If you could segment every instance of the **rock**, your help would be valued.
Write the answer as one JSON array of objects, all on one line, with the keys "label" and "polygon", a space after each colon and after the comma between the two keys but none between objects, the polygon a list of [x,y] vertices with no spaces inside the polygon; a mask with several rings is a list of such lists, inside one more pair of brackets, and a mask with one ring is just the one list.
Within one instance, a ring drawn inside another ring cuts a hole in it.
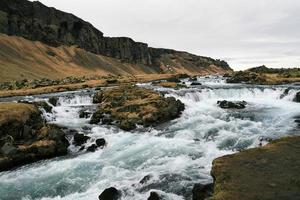
[{"label": "rock", "polygon": [[267,82],[266,77],[264,75],[249,71],[239,71],[234,73],[227,79],[227,83],[239,83],[256,84],[266,84]]},{"label": "rock", "polygon": [[34,102],[33,104],[43,109],[48,113],[51,113],[52,111],[52,106],[50,106],[47,102],[43,101],[38,101],[40,102]]},{"label": "rock", "polygon": [[184,109],[184,104],[172,97],[165,98],[158,93],[152,90],[129,85],[125,85],[106,90],[100,93],[102,103],[99,105],[98,109],[92,116],[90,123],[94,124],[98,124],[102,120],[108,118],[110,122],[115,121],[117,126],[125,131],[129,131],[135,129],[137,125],[150,126],[154,126],[168,121],[179,117],[181,113]]},{"label": "rock", "polygon": [[103,100],[103,95],[102,91],[95,93],[95,95],[93,97],[93,102],[94,104],[101,103]]},{"label": "rock", "polygon": [[297,92],[295,96],[294,101],[300,103],[300,92]]},{"label": "rock", "polygon": [[18,149],[9,142],[6,142],[1,148],[1,153],[4,155],[8,156],[16,154],[18,151]]},{"label": "rock", "polygon": [[59,98],[57,97],[50,97],[48,101],[50,101],[48,102],[54,106],[58,106],[57,105]]},{"label": "rock", "polygon": [[142,181],[141,179],[140,181],[139,183],[141,184],[144,184],[148,182],[151,178],[152,178],[154,177],[150,174],[149,175],[145,175],[147,176],[143,177]]},{"label": "rock", "polygon": [[90,152],[95,152],[97,148],[97,145],[95,144],[93,144],[87,148],[87,151]]},{"label": "rock", "polygon": [[99,200],[117,200],[121,198],[121,192],[116,189],[117,188],[112,187],[105,189],[99,196]]},{"label": "rock", "polygon": [[96,140],[96,144],[98,147],[102,147],[106,145],[106,143],[105,139],[101,138]]},{"label": "rock", "polygon": [[79,118],[90,118],[88,117],[92,114],[91,113],[86,111],[87,110],[81,110],[79,113]]},{"label": "rock", "polygon": [[177,77],[173,77],[169,78],[165,81],[169,82],[180,83],[181,82],[179,78]]},{"label": "rock", "polygon": [[247,103],[248,102],[242,101],[235,101],[235,102],[223,100],[224,101],[218,101],[217,103],[219,106],[220,107],[224,109],[244,109],[246,107]]},{"label": "rock", "polygon": [[197,82],[193,82],[192,81],[191,86],[195,86],[202,85],[201,83]]},{"label": "rock", "polygon": [[221,157],[214,160],[211,173],[214,179],[214,192],[210,200],[252,200],[257,199],[262,200],[279,199],[277,200],[286,199],[284,200],[294,199],[300,196],[299,184],[300,182],[300,175],[299,170],[300,162],[299,158],[300,152],[300,136],[295,136],[272,141],[265,146],[257,148],[250,149],[234,154]]},{"label": "rock", "polygon": [[74,141],[73,141],[76,146],[80,146],[85,143],[90,139],[90,137],[83,135],[85,134],[76,133],[74,136]]},{"label": "rock", "polygon": [[116,79],[109,79],[105,81],[107,82],[105,83],[110,84],[115,84],[119,81]]},{"label": "rock", "polygon": [[150,192],[150,197],[149,195],[148,200],[162,200],[162,198],[155,192]]},{"label": "rock", "polygon": [[195,184],[193,188],[193,192],[192,190],[193,196],[193,200],[205,200],[207,198],[212,196],[213,192],[213,184],[205,184],[207,185],[199,184]]}]

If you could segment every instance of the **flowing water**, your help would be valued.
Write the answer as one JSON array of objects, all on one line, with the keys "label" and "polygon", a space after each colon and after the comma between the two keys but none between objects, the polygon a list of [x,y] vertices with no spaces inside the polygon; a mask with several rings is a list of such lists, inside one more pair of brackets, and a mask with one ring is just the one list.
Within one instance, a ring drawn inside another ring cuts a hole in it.
[{"label": "flowing water", "polygon": [[[285,86],[269,87],[226,84],[223,79],[212,77],[210,78],[197,78],[203,85],[177,90],[155,87],[150,84],[138,84],[142,87],[149,87],[181,100],[187,107],[180,118],[155,128],[141,129],[135,132],[125,132],[111,126],[95,125],[89,125],[89,119],[79,119],[79,111],[83,109],[94,111],[96,106],[92,104],[92,95],[94,91],[83,90],[75,92],[51,94],[59,97],[59,105],[53,108],[53,114],[44,114],[47,121],[88,134],[91,138],[87,145],[98,138],[105,138],[108,146],[93,153],[80,152],[77,148],[71,145],[69,149],[70,153],[68,156],[43,161],[22,167],[13,171],[0,173],[0,200],[29,200],[33,199],[54,200],[97,200],[98,196],[104,189],[113,186],[122,191],[122,199],[135,200],[146,200],[151,190],[161,194],[166,199],[178,200],[183,199],[191,199],[192,188],[195,183],[212,183],[210,172],[213,159],[245,149],[264,145],[270,140],[289,135],[300,134],[298,127],[294,119],[300,116],[300,104],[293,102],[296,92],[300,90],[297,86]],[[217,100],[244,100],[248,102],[246,109],[240,110],[224,110],[217,106]],[[48,99],[50,95],[42,95],[33,97],[21,97],[21,99],[33,100]],[[143,184],[139,182],[147,175],[151,179]],[[1,99],[5,100],[18,100],[16,99]],[[71,143],[72,137],[68,136]]]}]

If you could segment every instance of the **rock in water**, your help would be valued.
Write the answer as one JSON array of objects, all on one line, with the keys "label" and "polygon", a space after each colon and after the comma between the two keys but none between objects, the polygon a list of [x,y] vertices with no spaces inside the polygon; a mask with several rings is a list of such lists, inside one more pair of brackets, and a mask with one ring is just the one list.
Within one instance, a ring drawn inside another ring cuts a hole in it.
[{"label": "rock in water", "polygon": [[205,184],[207,185],[201,184],[195,184],[193,188],[193,192],[192,190],[193,196],[193,200],[205,200],[207,198],[212,196],[213,192],[213,184]]},{"label": "rock in water", "polygon": [[90,152],[95,152],[97,148],[97,145],[95,144],[93,144],[87,148],[87,151]]},{"label": "rock in water", "polygon": [[116,200],[120,199],[121,195],[121,192],[116,189],[117,188],[112,187],[110,188],[108,188],[103,191],[99,196],[99,200]]},{"label": "rock in water", "polygon": [[74,138],[74,143],[76,146],[80,146],[85,143],[86,143],[87,140],[91,138],[90,137],[83,135],[85,134],[75,133]]},{"label": "rock in water", "polygon": [[102,91],[94,96],[94,102],[100,102],[98,109],[92,116],[90,123],[93,124],[97,124],[105,119],[109,119],[110,122],[114,121],[118,127],[124,130],[129,131],[135,129],[136,125],[149,126],[154,126],[168,121],[176,118],[180,116],[185,107],[183,103],[173,97],[164,98],[161,94],[152,90],[128,85],[124,85],[122,86],[116,87],[109,90]]},{"label": "rock in water", "polygon": [[149,198],[148,196],[148,200],[162,200],[162,198],[155,192],[151,192]]},{"label": "rock in water", "polygon": [[105,139],[101,138],[96,140],[96,144],[98,147],[102,147],[106,145],[106,143]]},{"label": "rock in water", "polygon": [[228,101],[224,100],[222,101],[218,101],[217,103],[219,106],[220,107],[224,109],[244,109],[246,107],[247,103],[246,101]]},{"label": "rock in water", "polygon": [[50,98],[49,99],[49,103],[53,105],[53,106],[57,106],[57,105],[59,98],[57,97],[52,97]]},{"label": "rock in water", "polygon": [[295,96],[294,101],[300,103],[300,91],[298,92],[297,92]]}]

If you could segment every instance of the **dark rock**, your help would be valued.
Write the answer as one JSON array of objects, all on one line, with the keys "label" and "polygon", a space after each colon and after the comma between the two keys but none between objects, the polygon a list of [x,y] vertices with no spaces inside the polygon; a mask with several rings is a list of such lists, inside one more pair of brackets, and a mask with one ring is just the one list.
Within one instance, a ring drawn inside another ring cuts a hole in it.
[{"label": "dark rock", "polygon": [[95,144],[93,144],[87,148],[87,151],[90,152],[95,152],[97,148],[97,145]]},{"label": "dark rock", "polygon": [[217,103],[219,106],[220,107],[224,109],[244,109],[246,107],[247,103],[248,102],[242,101],[235,101],[235,102],[223,100],[224,101],[218,101]]},{"label": "dark rock", "polygon": [[213,189],[214,185],[212,184],[205,184],[207,185],[201,184],[195,184],[193,188],[193,192],[192,190],[193,196],[193,200],[204,200],[209,197],[211,197],[213,193]]},{"label": "dark rock", "polygon": [[98,147],[102,147],[106,145],[106,143],[105,139],[101,138],[96,140],[96,144]]},{"label": "dark rock", "polygon": [[58,97],[50,97],[48,101],[50,101],[48,102],[54,106],[57,106],[57,103],[59,99]]},{"label": "dark rock", "polygon": [[100,92],[97,92],[93,97],[93,102],[94,104],[101,103],[103,100],[103,94],[100,90]]},{"label": "dark rock", "polygon": [[150,174],[149,175],[145,175],[147,176],[143,177],[142,181],[141,179],[139,183],[142,184],[144,184],[148,182],[153,176]]},{"label": "dark rock", "polygon": [[172,77],[170,78],[169,78],[165,81],[170,82],[180,83],[181,82],[179,78],[177,77]]},{"label": "dark rock", "polygon": [[90,118],[88,117],[92,114],[91,113],[85,110],[81,110],[79,113],[79,118]]},{"label": "dark rock", "polygon": [[105,81],[107,82],[105,83],[110,84],[115,84],[119,81],[116,79],[109,79]]},{"label": "dark rock", "polygon": [[266,78],[262,75],[254,72],[246,71],[239,71],[234,73],[227,79],[227,83],[239,83],[256,84],[265,84],[267,82]]},{"label": "dark rock", "polygon": [[52,106],[50,106],[47,102],[43,101],[38,101],[40,102],[34,102],[33,104],[43,109],[48,113],[51,113],[52,111]]},{"label": "dark rock", "polygon": [[119,127],[123,130],[128,131],[132,130],[136,128],[136,124],[128,120],[122,120],[119,125]]},{"label": "dark rock", "polygon": [[192,81],[191,86],[195,86],[202,85],[201,83],[197,82],[193,82]]},{"label": "dark rock", "polygon": [[104,116],[103,112],[100,110],[99,110],[94,113],[93,114],[90,121],[90,124],[99,124],[101,120]]},{"label": "dark rock", "polygon": [[294,101],[300,103],[300,92],[297,92],[295,96]]},{"label": "dark rock", "polygon": [[10,143],[8,142],[4,144],[1,148],[1,153],[4,155],[8,156],[16,154],[18,151],[18,149]]},{"label": "dark rock", "polygon": [[85,143],[86,143],[86,141],[90,139],[90,137],[83,135],[85,134],[76,133],[74,136],[74,143],[76,146],[80,146]]},{"label": "dark rock", "polygon": [[117,188],[112,187],[105,189],[99,196],[99,200],[117,200],[121,198],[121,192],[116,189]]},{"label": "dark rock", "polygon": [[162,198],[155,192],[150,192],[150,197],[149,195],[148,200],[161,200]]}]

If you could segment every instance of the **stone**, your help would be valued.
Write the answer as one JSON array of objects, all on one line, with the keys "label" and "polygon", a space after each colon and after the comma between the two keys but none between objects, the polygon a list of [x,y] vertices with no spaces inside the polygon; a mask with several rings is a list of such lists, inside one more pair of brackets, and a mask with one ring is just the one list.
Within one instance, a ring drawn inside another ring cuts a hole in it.
[{"label": "stone", "polygon": [[207,198],[212,196],[213,192],[213,186],[215,186],[211,183],[212,184],[202,184],[198,183],[200,184],[195,184],[192,191],[193,195],[193,200],[205,200]]},{"label": "stone", "polygon": [[297,92],[295,96],[294,101],[300,103],[300,91],[298,92]]},{"label": "stone", "polygon": [[162,200],[162,198],[155,192],[150,192],[150,195],[147,200]]},{"label": "stone", "polygon": [[112,187],[105,189],[99,196],[99,200],[117,200],[121,198],[121,192],[115,188],[113,187]]},{"label": "stone", "polygon": [[87,151],[90,152],[95,152],[97,148],[97,145],[95,144],[93,144],[87,148]]},{"label": "stone", "polygon": [[89,138],[91,137],[85,136],[86,135],[80,133],[76,133],[74,136],[74,141],[73,141],[76,146],[80,146],[87,142],[87,140],[91,139]]},{"label": "stone", "polygon": [[193,82],[192,81],[191,86],[195,86],[202,85],[201,83],[197,82]]},{"label": "stone", "polygon": [[10,143],[8,142],[4,144],[1,148],[1,153],[4,155],[8,156],[16,154],[18,151],[18,149]]},{"label": "stone", "polygon": [[96,144],[98,147],[102,147],[106,145],[106,143],[105,139],[101,138],[96,140]]},{"label": "stone", "polygon": [[59,98],[57,97],[50,97],[48,101],[50,101],[48,102],[54,106],[58,106],[57,105]]},{"label": "stone", "polygon": [[150,174],[145,176],[144,176],[142,180],[141,179],[139,183],[141,184],[144,184],[148,182],[151,178],[152,178],[154,177]]},{"label": "stone", "polygon": [[79,118],[90,118],[88,117],[92,114],[91,113],[85,110],[81,110],[79,113]]},{"label": "stone", "polygon": [[245,101],[228,101],[224,100],[222,101],[218,101],[217,103],[219,106],[220,107],[224,109],[242,109],[246,108],[247,102]]}]

